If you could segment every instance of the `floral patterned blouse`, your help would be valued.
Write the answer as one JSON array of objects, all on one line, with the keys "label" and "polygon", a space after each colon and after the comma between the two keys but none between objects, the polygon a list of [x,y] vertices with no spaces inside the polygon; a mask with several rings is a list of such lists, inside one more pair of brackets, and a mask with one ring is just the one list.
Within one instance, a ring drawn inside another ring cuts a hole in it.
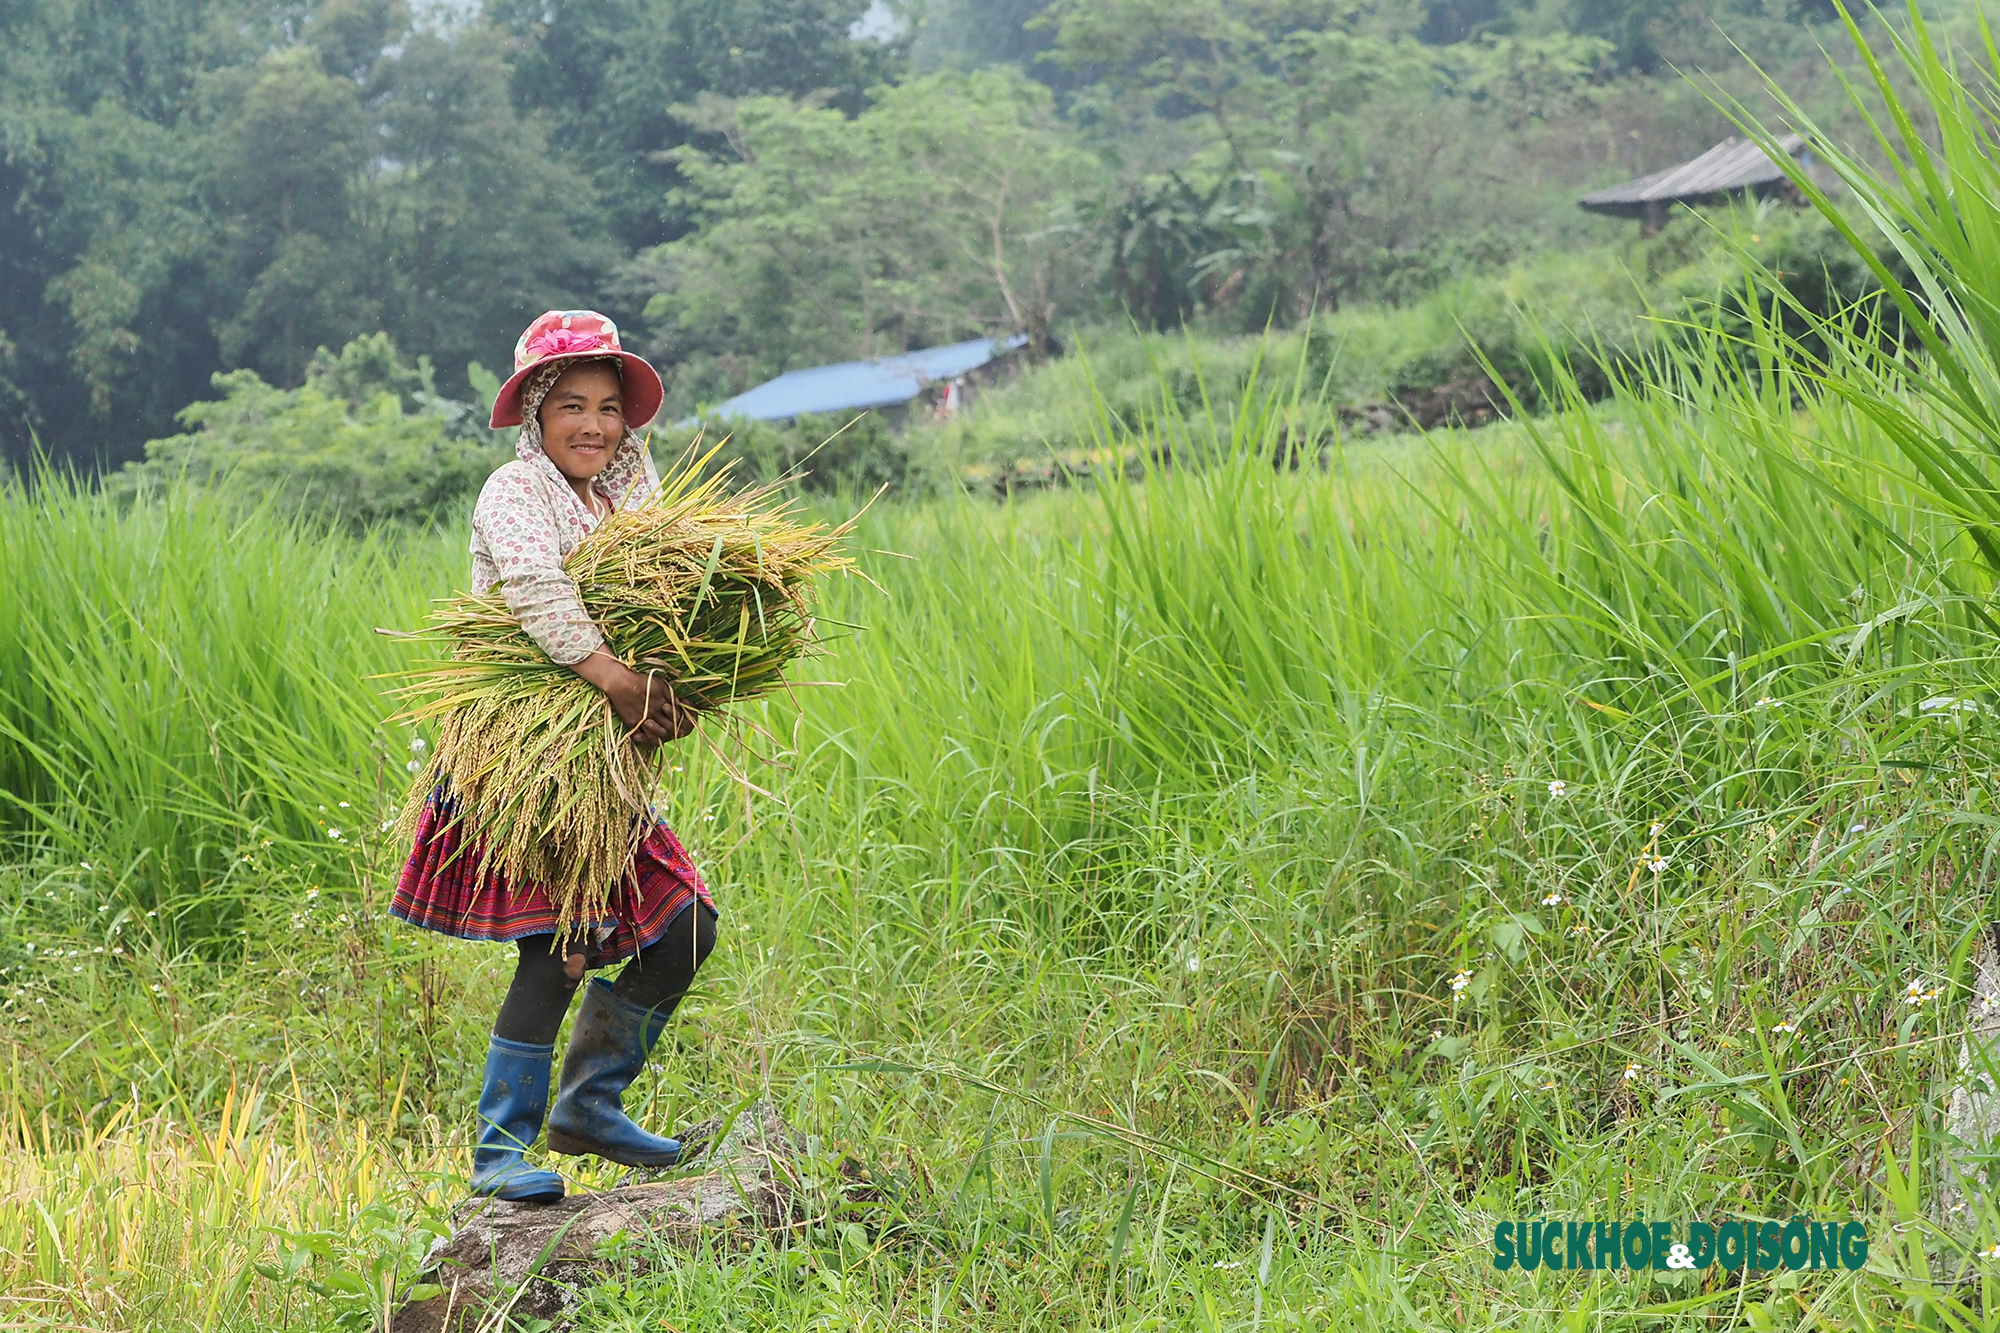
[{"label": "floral patterned blouse", "polygon": [[[471,543],[473,592],[484,593],[498,584],[508,607],[519,617],[523,629],[558,664],[569,665],[582,661],[605,642],[587,614],[572,580],[563,570],[563,561],[599,523],[545,453],[523,441],[522,456],[498,468],[484,485],[475,507]],[[615,508],[634,508],[659,487],[659,476],[642,443],[629,430],[609,467],[592,484]]]}]

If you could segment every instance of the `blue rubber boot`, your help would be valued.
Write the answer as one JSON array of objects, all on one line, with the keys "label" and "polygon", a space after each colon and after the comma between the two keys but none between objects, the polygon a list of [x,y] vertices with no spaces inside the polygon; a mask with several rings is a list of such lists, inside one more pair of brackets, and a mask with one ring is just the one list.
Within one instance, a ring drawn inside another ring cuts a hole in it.
[{"label": "blue rubber boot", "polygon": [[675,1165],[683,1154],[680,1141],[645,1132],[623,1112],[621,1097],[638,1076],[667,1021],[666,1015],[638,1007],[615,995],[608,980],[598,978],[585,988],[563,1065],[561,1087],[549,1120],[548,1144],[552,1151],[572,1155],[592,1154],[631,1167],[662,1167]]},{"label": "blue rubber boot", "polygon": [[495,1036],[491,1037],[479,1105],[480,1133],[473,1160],[472,1187],[475,1194],[522,1202],[554,1202],[564,1197],[564,1183],[559,1173],[528,1167],[523,1155],[539,1135],[547,1108],[553,1045],[530,1045]]}]

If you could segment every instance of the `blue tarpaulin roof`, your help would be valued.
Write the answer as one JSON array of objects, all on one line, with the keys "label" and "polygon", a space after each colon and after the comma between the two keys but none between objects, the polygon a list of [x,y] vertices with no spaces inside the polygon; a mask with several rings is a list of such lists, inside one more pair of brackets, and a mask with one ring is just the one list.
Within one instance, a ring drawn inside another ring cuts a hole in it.
[{"label": "blue tarpaulin roof", "polygon": [[1024,333],[1001,339],[983,338],[875,360],[851,362],[787,372],[713,408],[711,416],[780,421],[803,414],[867,409],[908,403],[931,382],[951,379],[985,365],[1003,351],[1019,348],[1028,341]]}]

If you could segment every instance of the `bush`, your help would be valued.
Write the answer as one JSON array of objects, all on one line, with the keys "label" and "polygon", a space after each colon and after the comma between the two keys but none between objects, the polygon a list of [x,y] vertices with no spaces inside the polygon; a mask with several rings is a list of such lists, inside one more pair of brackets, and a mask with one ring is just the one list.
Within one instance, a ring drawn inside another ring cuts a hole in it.
[{"label": "bush", "polygon": [[[885,486],[898,493],[912,486],[910,450],[903,436],[877,411],[858,413],[803,415],[788,422],[766,422],[735,418],[706,418],[694,423],[704,448],[723,442],[717,461],[736,460],[741,477],[764,482],[795,476],[801,486],[814,492],[853,491],[871,493]],[[684,424],[667,430],[673,445],[655,451],[663,465],[696,436],[696,429]]]},{"label": "bush", "polygon": [[[285,509],[318,515],[358,530],[385,522],[430,523],[462,506],[507,455],[506,433],[486,430],[480,406],[439,397],[427,359],[410,368],[401,361],[387,335],[377,334],[350,342],[337,357],[321,349],[298,390],[277,389],[247,369],[214,376],[220,399],[195,403],[177,415],[188,432],[146,443],[146,458],[105,479],[106,491],[127,496],[182,480],[200,489],[233,489],[249,502],[268,500]],[[474,366],[474,382],[490,384],[493,376]]]}]

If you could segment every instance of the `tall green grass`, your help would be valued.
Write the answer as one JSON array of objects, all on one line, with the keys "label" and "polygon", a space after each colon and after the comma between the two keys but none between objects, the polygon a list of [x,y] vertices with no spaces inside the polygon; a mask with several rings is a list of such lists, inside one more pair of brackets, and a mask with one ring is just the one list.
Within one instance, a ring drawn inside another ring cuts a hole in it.
[{"label": "tall green grass", "polygon": [[[1596,409],[1399,446],[1340,445],[1326,474],[1273,467],[1298,381],[1272,372],[1225,412],[1189,414],[1165,394],[1146,429],[1185,461],[1138,483],[1003,505],[960,499],[878,506],[864,522],[870,576],[832,589],[829,617],[851,627],[811,674],[837,683],[767,707],[751,761],[767,797],[733,784],[723,757],[688,745],[664,801],[719,888],[726,938],[645,1092],[646,1114],[668,1124],[767,1090],[816,1136],[868,1161],[887,1195],[793,1252],[640,1276],[589,1297],[604,1320],[691,1322],[724,1301],[766,1324],[889,1317],[913,1288],[942,1326],[1093,1327],[1555,1322],[1552,1305],[1666,1313],[1669,1288],[1493,1275],[1482,1246],[1499,1216],[1860,1212],[1882,1227],[1921,1208],[1882,1174],[1880,1144],[1923,1172],[1927,1118],[1949,1080],[1951,988],[1982,919],[1991,685],[1981,566],[1870,416],[1717,347]],[[318,823],[362,811],[408,753],[371,678],[398,649],[372,629],[407,622],[460,575],[456,541],[358,544],[187,500],[128,513],[52,487],[7,495],[6,538],[74,591],[12,602],[7,728],[22,845],[0,938],[6,1103],[20,1135],[17,1208],[67,1131],[131,1114],[202,1125],[231,1086],[288,1087],[329,1126],[365,1120],[413,1163],[456,1162],[505,952],[420,938],[379,915],[396,849],[324,838]],[[322,1275],[408,1261],[381,1208],[432,1218],[448,1194],[429,1165],[402,1182],[312,1205]],[[246,1275],[300,1240],[223,1229],[198,1248],[251,1325],[330,1318],[336,1298]],[[169,930],[95,867],[114,836],[187,878],[147,881],[164,906],[203,904]],[[1798,1292],[1818,1311],[1891,1319],[1909,1286],[1819,1277]],[[17,1309],[43,1308],[58,1234],[2,1229]],[[57,645],[110,626],[131,691],[80,691]],[[70,1319],[115,1319],[131,1227],[67,1307]],[[296,1153],[286,1100],[237,1118],[232,1133]],[[168,1326],[203,1326],[207,1287],[146,1288]],[[1782,1309],[1784,1287],[1710,1287],[1707,1309]],[[142,699],[160,749],[120,758],[113,739]],[[156,783],[173,791],[172,819],[138,820]],[[1906,1004],[1913,978],[1947,998]],[[1917,1262],[1885,1241],[1883,1269]]]},{"label": "tall green grass", "polygon": [[462,542],[391,535],[345,542],[265,506],[251,511],[184,492],[128,509],[67,479],[44,477],[31,488],[15,480],[0,486],[0,557],[11,574],[0,591],[0,784],[16,846],[85,862],[140,910],[164,909],[196,936],[240,929],[240,902],[270,870],[285,868],[311,878],[346,873],[356,841],[373,832],[383,798],[393,799],[405,778],[409,733],[393,725],[373,676],[406,660],[397,644],[374,630],[417,628],[430,598],[451,588]]},{"label": "tall green grass", "polygon": [[[759,708],[747,755],[683,745],[662,802],[718,888],[724,939],[637,1098],[647,1120],[672,1125],[753,1095],[773,1095],[813,1138],[832,1209],[788,1245],[684,1258],[628,1246],[629,1270],[578,1297],[588,1327],[1285,1328],[1995,1328],[1994,1210],[1939,1219],[1931,1206],[1970,975],[1994,883],[1996,667],[1978,416],[1952,385],[1983,383],[1962,329],[1901,360],[1835,322],[1815,356],[1751,289],[1728,331],[1687,330],[1598,405],[1557,371],[1541,388],[1561,410],[1480,433],[1380,444],[1327,437],[1327,470],[1289,470],[1310,378],[1283,362],[1191,396],[1164,379],[1136,416],[1146,443],[1177,462],[1136,481],[1000,504],[960,497],[877,505],[860,529],[869,576],[830,589],[827,616],[845,627],[809,688]],[[408,623],[461,575],[455,539],[356,542],[185,497],[123,511],[53,485],[0,494],[0,536],[23,575],[0,594],[0,721],[18,862],[0,880],[0,1303],[23,1321],[137,1328],[367,1326],[460,1185],[474,1084],[507,953],[414,935],[379,912],[397,849],[324,831],[387,792],[408,750],[372,678],[399,650],[372,628]],[[1496,1220],[1525,1217],[1844,1217],[1853,1212],[1876,1240],[1865,1274],[1499,1275],[1485,1249]],[[1969,277],[1903,312],[1936,320],[1979,297]],[[122,1213],[114,1183],[144,1152],[155,1195]],[[1135,418],[1102,401],[1078,428],[1106,444]],[[146,1255],[171,1255],[185,1280],[148,1277]],[[1932,244],[1910,266],[1970,264]],[[1956,83],[1916,82],[1948,114]],[[1959,453],[1912,447],[1925,423]]]}]

